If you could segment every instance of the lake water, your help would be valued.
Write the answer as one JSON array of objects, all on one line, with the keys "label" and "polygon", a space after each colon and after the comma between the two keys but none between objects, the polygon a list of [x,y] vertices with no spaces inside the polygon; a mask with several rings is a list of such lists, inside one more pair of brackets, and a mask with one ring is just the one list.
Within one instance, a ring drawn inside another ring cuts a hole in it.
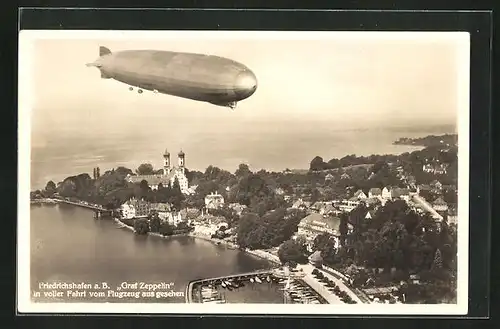
[{"label": "lake water", "polygon": [[377,128],[365,129],[335,128],[331,122],[280,121],[276,122],[262,122],[244,121],[223,125],[207,120],[201,123],[196,121],[190,123],[148,120],[138,122],[137,129],[121,129],[112,124],[100,130],[93,129],[91,134],[83,129],[72,129],[71,125],[61,127],[56,125],[53,130],[32,130],[31,167],[31,189],[43,188],[49,179],[58,182],[69,176],[85,172],[91,175],[93,168],[99,166],[102,172],[121,165],[134,170],[142,163],[148,162],[158,169],[163,165],[163,153],[166,147],[170,150],[172,163],[177,165],[177,153],[181,148],[186,154],[186,167],[190,169],[204,171],[210,164],[234,172],[240,163],[247,163],[253,171],[263,168],[269,171],[281,171],[286,168],[295,169],[309,168],[310,161],[316,156],[321,156],[327,161],[334,157],[340,158],[346,155],[397,154],[417,149],[416,147],[391,144],[401,137],[421,137],[431,134],[440,134],[454,132],[454,127],[418,128]]},{"label": "lake water", "polygon": [[[183,295],[157,298],[118,298],[110,295],[104,298],[63,296],[59,298],[41,296],[35,300],[41,302],[54,302],[58,301],[75,302],[168,302],[185,302],[184,293],[188,282],[192,280],[247,272],[273,267],[269,262],[243,252],[216,245],[210,242],[189,237],[174,237],[166,239],[152,236],[138,236],[128,229],[121,227],[112,220],[94,220],[92,211],[62,204],[56,205],[31,206],[31,291],[52,291],[52,289],[40,289],[39,283],[52,283],[57,282],[99,284],[105,283],[114,291],[124,282],[132,283],[139,282],[170,285],[159,290],[168,292],[172,291]],[[267,293],[268,302],[281,302],[283,296]],[[66,289],[57,289],[65,293]]]}]

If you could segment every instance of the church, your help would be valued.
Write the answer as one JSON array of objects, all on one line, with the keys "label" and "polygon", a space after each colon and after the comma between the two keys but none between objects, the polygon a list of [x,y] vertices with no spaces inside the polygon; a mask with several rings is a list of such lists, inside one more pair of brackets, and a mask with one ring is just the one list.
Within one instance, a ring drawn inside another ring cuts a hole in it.
[{"label": "church", "polygon": [[153,190],[157,190],[159,185],[168,186],[169,184],[173,185],[176,178],[178,180],[181,192],[184,194],[190,194],[191,192],[188,185],[188,180],[185,174],[185,153],[181,150],[178,154],[178,166],[176,167],[171,166],[170,157],[170,153],[166,149],[163,155],[164,159],[163,171],[162,174],[150,175],[127,175],[127,181],[133,183],[139,183],[143,180],[147,181],[149,186]]}]

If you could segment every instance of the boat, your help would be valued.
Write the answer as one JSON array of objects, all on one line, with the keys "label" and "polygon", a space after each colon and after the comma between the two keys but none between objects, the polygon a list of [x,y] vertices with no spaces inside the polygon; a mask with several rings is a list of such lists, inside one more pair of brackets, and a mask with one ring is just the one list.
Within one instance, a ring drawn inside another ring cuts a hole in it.
[{"label": "boat", "polygon": [[258,283],[262,283],[261,279],[259,277],[255,277],[255,281]]},{"label": "boat", "polygon": [[221,286],[224,288],[226,288],[226,285],[223,280],[221,283]]},{"label": "boat", "polygon": [[252,278],[250,278],[250,282],[254,283],[254,279]]},{"label": "boat", "polygon": [[271,282],[271,280],[270,276],[267,276],[267,282]]}]

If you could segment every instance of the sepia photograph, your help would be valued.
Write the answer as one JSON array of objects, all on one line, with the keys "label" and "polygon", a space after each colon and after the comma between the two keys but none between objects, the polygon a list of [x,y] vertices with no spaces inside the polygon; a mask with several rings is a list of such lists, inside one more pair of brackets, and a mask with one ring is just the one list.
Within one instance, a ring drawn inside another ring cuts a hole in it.
[{"label": "sepia photograph", "polygon": [[464,32],[388,32],[154,31],[24,30],[19,33],[19,81],[18,272],[17,301],[20,312],[60,313],[319,314],[467,314],[468,291],[469,157],[469,34]]}]

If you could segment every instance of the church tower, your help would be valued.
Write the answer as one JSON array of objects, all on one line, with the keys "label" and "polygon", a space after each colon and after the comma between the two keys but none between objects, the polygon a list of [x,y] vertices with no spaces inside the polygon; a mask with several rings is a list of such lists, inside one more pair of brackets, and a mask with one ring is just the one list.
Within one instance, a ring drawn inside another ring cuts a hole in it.
[{"label": "church tower", "polygon": [[185,163],[185,153],[181,150],[178,154],[178,164],[179,168],[184,175]]},{"label": "church tower", "polygon": [[164,158],[164,164],[163,173],[164,175],[168,175],[169,174],[171,170],[170,163],[170,154],[167,149],[166,149],[163,156]]}]

